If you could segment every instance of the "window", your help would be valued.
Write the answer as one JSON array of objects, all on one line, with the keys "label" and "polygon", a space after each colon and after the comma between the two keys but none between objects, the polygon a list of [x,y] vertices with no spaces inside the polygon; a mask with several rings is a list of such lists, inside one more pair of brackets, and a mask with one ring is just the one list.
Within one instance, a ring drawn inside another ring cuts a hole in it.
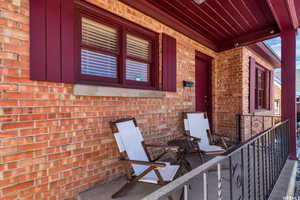
[{"label": "window", "polygon": [[270,71],[258,65],[256,65],[255,76],[255,109],[259,110],[262,109],[269,109],[270,105],[268,104],[270,104],[269,100],[271,99],[269,98],[270,92],[269,82],[270,78]]},{"label": "window", "polygon": [[156,60],[157,56],[157,44],[158,38],[157,34],[129,22],[123,20],[111,18],[103,18],[103,16],[91,16],[81,11],[80,18],[81,25],[80,28],[81,37],[80,52],[80,81],[98,84],[126,87],[149,88],[157,88],[157,73],[158,69]]}]

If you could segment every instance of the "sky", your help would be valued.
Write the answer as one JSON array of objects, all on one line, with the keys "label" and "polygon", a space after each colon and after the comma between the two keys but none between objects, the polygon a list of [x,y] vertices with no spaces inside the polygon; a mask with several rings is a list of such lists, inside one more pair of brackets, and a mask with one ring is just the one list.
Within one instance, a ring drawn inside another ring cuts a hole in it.
[{"label": "sky", "polygon": [[[268,45],[269,45],[274,52],[280,57],[281,57],[281,41],[280,37],[276,37],[278,38],[274,38],[269,40],[263,41]],[[296,53],[296,68],[300,69],[300,31],[297,36]]]}]

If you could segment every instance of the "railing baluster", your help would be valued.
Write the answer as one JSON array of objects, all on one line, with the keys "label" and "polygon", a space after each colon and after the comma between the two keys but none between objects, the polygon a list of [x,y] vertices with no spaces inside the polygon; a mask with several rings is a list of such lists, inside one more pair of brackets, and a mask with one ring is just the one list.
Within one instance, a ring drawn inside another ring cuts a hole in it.
[{"label": "railing baluster", "polygon": [[258,181],[258,185],[257,183],[258,187],[258,199],[262,198],[261,197],[261,193],[260,195],[261,190],[260,185],[261,185],[260,180],[261,180],[260,173],[261,168],[260,167],[260,147],[261,149],[260,142],[260,138],[258,138],[257,141],[258,145],[257,143],[257,164],[258,168],[257,166],[258,170],[257,173]]},{"label": "railing baluster", "polygon": [[247,172],[248,178],[247,176],[248,180],[248,199],[250,200],[251,198],[251,172],[250,174],[251,170],[251,165],[250,161],[251,163],[250,154],[250,146],[248,143],[247,148],[247,166],[248,164],[247,168],[248,174]]},{"label": "railing baluster", "polygon": [[203,189],[204,193],[203,194],[203,198],[204,200],[208,200],[207,185],[207,172],[204,172],[203,175]]},{"label": "railing baluster", "polygon": [[222,200],[222,182],[221,169],[221,165],[219,162],[217,165],[218,180],[218,192],[217,190],[218,196],[218,200]]},{"label": "railing baluster", "polygon": [[274,185],[274,179],[275,175],[274,177],[275,171],[275,167],[274,152],[274,130],[271,130],[271,167],[272,165],[271,170],[272,168],[271,172],[272,171],[271,175],[272,173],[272,188]]},{"label": "railing baluster", "polygon": [[269,171],[268,176],[269,174],[269,182],[268,189],[268,193],[270,193],[270,190],[272,186],[271,187],[272,183],[272,168],[271,164],[272,166],[271,157],[271,135],[270,137],[271,133],[269,130],[267,135],[268,137],[268,162],[269,160],[268,166],[269,170],[267,171]]},{"label": "railing baluster", "polygon": [[254,196],[254,200],[255,200],[257,195],[256,194],[256,160],[255,149],[256,149],[255,145],[256,141],[255,140],[252,144],[253,148],[253,175],[254,185],[253,183],[254,189],[254,194],[253,192]]},{"label": "railing baluster", "polygon": [[245,196],[244,192],[245,193],[244,189],[245,191],[244,184],[245,186],[244,177],[244,148],[242,148],[241,151],[241,176],[242,190],[242,198],[243,200]]},{"label": "railing baluster", "polygon": [[263,199],[267,198],[266,197],[267,180],[266,171],[266,158],[265,160],[266,152],[266,139],[265,134],[262,138],[262,163],[263,167],[262,165],[263,181]]},{"label": "railing baluster", "polygon": [[230,178],[229,176],[230,180],[230,199],[232,200],[233,198],[233,177],[234,179],[233,175],[232,164],[232,159],[230,155],[228,159],[229,159],[229,174]]},{"label": "railing baluster", "polygon": [[188,185],[184,185],[184,200],[188,200]]}]

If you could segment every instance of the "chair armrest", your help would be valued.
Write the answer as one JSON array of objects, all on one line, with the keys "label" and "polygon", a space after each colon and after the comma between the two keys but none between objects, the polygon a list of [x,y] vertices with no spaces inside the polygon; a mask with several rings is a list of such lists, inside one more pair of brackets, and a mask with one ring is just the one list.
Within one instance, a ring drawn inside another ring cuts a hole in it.
[{"label": "chair armrest", "polygon": [[192,140],[193,141],[201,141],[201,139],[187,134],[184,134],[184,136]]},{"label": "chair armrest", "polygon": [[152,166],[157,168],[162,167],[162,168],[166,166],[166,164],[162,163],[150,162],[146,161],[130,160],[126,159],[122,159],[119,161],[128,163],[132,164],[143,165],[147,165]]},{"label": "chair armrest", "polygon": [[228,149],[229,147],[229,146],[226,141],[227,139],[227,141],[231,139],[230,138],[226,136],[225,136],[215,133],[210,134],[214,137],[213,139],[215,142],[216,140],[215,136],[216,137],[218,137],[221,141],[221,142],[225,149]]},{"label": "chair armrest", "polygon": [[222,138],[226,139],[231,140],[231,138],[227,136],[222,135],[217,133],[212,133],[212,135]]},{"label": "chair armrest", "polygon": [[145,144],[146,147],[156,148],[160,148],[172,150],[178,151],[180,148],[179,146],[171,145],[165,145],[151,144]]}]

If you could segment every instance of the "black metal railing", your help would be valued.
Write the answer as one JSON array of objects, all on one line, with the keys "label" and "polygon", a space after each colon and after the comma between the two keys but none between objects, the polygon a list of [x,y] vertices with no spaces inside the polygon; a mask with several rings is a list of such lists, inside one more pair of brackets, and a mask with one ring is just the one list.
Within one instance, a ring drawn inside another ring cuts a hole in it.
[{"label": "black metal railing", "polygon": [[207,200],[211,199],[238,200],[264,200],[268,199],[271,193],[289,154],[289,121],[285,121],[277,124],[273,127],[257,135],[236,147],[223,154],[212,159],[188,173],[161,188],[142,199],[144,200],[153,200],[167,198],[172,199],[172,197],[180,197],[185,200],[192,199],[202,199]]},{"label": "black metal railing", "polygon": [[279,115],[263,115],[243,114],[237,114],[236,117],[236,131],[238,140],[241,142],[253,137],[258,134],[272,127],[276,124],[280,122],[281,122],[281,116]]}]

